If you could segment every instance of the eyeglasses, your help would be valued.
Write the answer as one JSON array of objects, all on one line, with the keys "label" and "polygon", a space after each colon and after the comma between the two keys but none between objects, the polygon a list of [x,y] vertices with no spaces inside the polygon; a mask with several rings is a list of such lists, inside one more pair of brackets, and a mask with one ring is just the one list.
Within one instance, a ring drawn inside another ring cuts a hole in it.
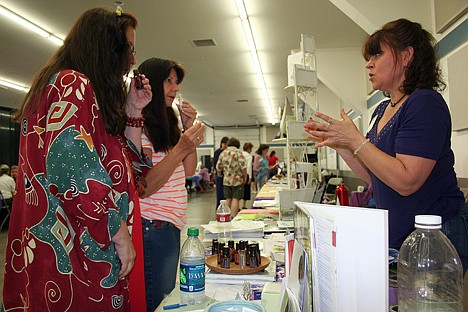
[{"label": "eyeglasses", "polygon": [[135,56],[136,55],[136,51],[135,48],[132,43],[129,43],[130,47],[130,52],[133,53],[131,54]]}]

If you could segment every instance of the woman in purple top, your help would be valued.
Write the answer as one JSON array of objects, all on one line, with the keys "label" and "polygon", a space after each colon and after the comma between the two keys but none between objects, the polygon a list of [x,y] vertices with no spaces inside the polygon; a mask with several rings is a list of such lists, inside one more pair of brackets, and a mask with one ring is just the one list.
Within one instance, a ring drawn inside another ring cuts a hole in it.
[{"label": "woman in purple top", "polygon": [[322,122],[310,120],[305,128],[319,147],[326,146],[334,148],[356,174],[373,186],[374,196],[377,207],[388,210],[389,220],[389,247],[399,248],[405,239],[414,229],[414,216],[421,214],[433,214],[443,216],[443,229],[458,251],[466,271],[468,264],[467,206],[463,205],[464,197],[458,187],[454,167],[454,155],[451,149],[451,121],[449,109],[442,96],[437,92],[445,88],[441,75],[433,44],[434,38],[418,24],[404,19],[400,19],[389,23],[369,37],[363,48],[363,55],[367,62],[366,66],[374,90],[381,90],[389,99],[379,104],[372,116],[368,133],[366,137],[361,134],[352,121],[341,108],[340,114],[343,120],[336,120],[322,113],[316,113]]}]

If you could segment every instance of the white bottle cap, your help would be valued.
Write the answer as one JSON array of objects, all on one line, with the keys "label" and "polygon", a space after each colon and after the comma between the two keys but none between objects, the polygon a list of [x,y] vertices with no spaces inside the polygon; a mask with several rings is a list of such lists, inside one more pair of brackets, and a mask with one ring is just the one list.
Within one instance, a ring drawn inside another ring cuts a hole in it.
[{"label": "white bottle cap", "polygon": [[441,229],[442,227],[442,220],[441,216],[435,215],[416,215],[415,218],[415,227],[417,228],[430,229]]},{"label": "white bottle cap", "polygon": [[226,200],[224,199],[222,200],[220,200],[220,204],[226,204]]}]

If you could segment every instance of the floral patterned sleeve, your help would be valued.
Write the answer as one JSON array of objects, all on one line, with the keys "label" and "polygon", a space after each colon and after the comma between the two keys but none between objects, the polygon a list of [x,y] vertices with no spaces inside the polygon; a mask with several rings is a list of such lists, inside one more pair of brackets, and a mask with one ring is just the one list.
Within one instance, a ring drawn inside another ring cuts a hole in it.
[{"label": "floral patterned sleeve", "polygon": [[151,159],[142,151],[138,151],[136,147],[130,139],[124,139],[125,143],[125,149],[128,157],[132,165],[132,169],[133,177],[136,189],[139,196],[143,196],[146,186],[146,182],[145,177],[153,166]]},{"label": "floral patterned sleeve", "polygon": [[123,150],[117,138],[111,136],[106,132],[96,99],[90,81],[82,74],[72,71],[61,71],[51,83],[47,99],[49,105],[46,120],[45,138],[46,170],[48,189],[54,196],[50,198],[64,214],[78,235],[84,235],[82,239],[90,239],[96,242],[100,248],[108,248],[112,236],[120,229],[121,218],[126,221],[130,214],[129,203],[127,167]]}]

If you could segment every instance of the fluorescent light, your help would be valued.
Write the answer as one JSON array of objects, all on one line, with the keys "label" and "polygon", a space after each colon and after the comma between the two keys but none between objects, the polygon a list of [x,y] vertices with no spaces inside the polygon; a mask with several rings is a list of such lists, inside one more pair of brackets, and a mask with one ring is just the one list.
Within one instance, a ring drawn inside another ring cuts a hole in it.
[{"label": "fluorescent light", "polygon": [[276,124],[273,112],[273,108],[264,78],[263,73],[257,51],[254,37],[252,31],[248,15],[245,7],[244,0],[235,0],[235,2],[242,25],[247,43],[249,47],[253,63],[254,68],[257,75],[257,79],[260,85],[265,102],[266,101],[270,116],[270,121],[274,126],[275,122]]},{"label": "fluorescent light", "polygon": [[0,86],[4,86],[5,87],[15,89],[26,93],[30,90],[28,89],[30,88],[22,86],[15,83],[9,82],[2,79],[0,79]]},{"label": "fluorescent light", "polygon": [[8,18],[18,24],[34,32],[42,37],[49,39],[57,45],[63,45],[63,40],[59,38],[53,34],[47,31],[41,27],[37,25],[17,14],[13,12],[1,5],[0,6],[0,14]]},{"label": "fluorescent light", "polygon": [[59,46],[62,46],[63,44],[63,40],[56,36],[52,34],[46,39],[48,39],[54,43]]}]

